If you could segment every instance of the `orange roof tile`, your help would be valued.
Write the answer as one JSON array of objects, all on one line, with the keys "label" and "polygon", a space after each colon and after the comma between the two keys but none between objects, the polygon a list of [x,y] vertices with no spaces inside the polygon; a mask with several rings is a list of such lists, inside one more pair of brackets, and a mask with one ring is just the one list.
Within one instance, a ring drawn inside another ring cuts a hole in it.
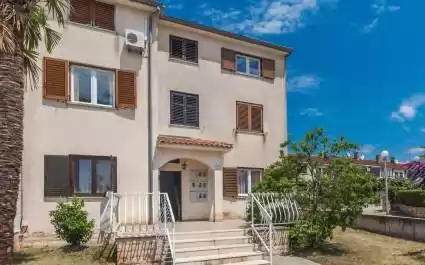
[{"label": "orange roof tile", "polygon": [[229,149],[233,148],[233,145],[228,143],[218,141],[201,139],[197,138],[186,137],[178,136],[163,135],[159,135],[157,139],[158,146],[159,145],[187,145],[192,146],[207,147],[218,148]]}]

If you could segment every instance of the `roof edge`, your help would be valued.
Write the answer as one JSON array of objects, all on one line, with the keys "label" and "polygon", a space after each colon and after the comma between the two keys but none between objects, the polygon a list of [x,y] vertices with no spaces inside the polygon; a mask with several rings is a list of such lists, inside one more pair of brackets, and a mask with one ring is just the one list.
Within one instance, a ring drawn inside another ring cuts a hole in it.
[{"label": "roof edge", "polygon": [[[160,14],[160,19],[170,22],[197,29],[213,33],[219,35],[238,40],[265,47],[279,51],[287,53],[288,54],[284,56],[290,56],[295,49],[275,44],[260,40],[252,38],[242,35],[223,30],[190,21],[168,16],[164,14]],[[138,0],[131,0],[136,1]]]}]

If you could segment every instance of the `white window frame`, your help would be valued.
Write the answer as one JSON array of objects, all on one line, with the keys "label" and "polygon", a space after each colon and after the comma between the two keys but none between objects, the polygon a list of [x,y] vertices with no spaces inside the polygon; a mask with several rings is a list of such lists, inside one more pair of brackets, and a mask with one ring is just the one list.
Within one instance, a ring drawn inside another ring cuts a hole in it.
[{"label": "white window frame", "polygon": [[[115,99],[115,95],[116,85],[115,81],[116,75],[115,71],[102,69],[93,67],[89,67],[76,64],[73,65],[71,65],[70,78],[70,86],[71,102],[73,103],[91,105],[99,106],[104,107],[114,107]],[[90,86],[91,90],[91,102],[81,102],[75,99],[75,95],[74,76],[76,67],[77,68],[90,70],[91,82]],[[98,103],[97,92],[97,77],[96,72],[100,72],[111,73],[113,78],[112,79],[112,92],[111,94],[112,98],[111,105],[107,105]]]},{"label": "white window frame", "polygon": [[[255,77],[260,77],[261,75],[261,61],[259,58],[247,56],[239,54],[236,54],[235,63],[235,69],[237,73]],[[246,72],[239,71],[237,65],[238,57],[245,58],[246,62]],[[258,67],[259,67],[258,71],[258,75],[254,74],[251,74],[249,70],[250,68],[250,60],[254,60],[258,62]]]},{"label": "white window frame", "polygon": [[[240,168],[238,168],[237,171],[237,182],[239,193],[238,191],[238,196],[241,197],[247,197],[252,191],[252,187],[251,174],[253,171],[257,171],[260,172],[260,181],[262,180],[263,176],[263,170],[259,169]],[[247,176],[248,186],[248,193],[240,193],[240,179],[239,181],[240,175],[241,177],[240,171],[246,171],[248,172]]]}]

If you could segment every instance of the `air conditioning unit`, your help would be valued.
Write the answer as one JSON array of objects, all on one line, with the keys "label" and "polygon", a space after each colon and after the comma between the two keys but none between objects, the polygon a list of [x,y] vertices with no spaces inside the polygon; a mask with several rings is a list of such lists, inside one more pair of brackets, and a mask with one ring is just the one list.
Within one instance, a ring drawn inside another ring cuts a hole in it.
[{"label": "air conditioning unit", "polygon": [[128,48],[137,48],[143,50],[145,47],[145,34],[142,32],[137,31],[128,29],[126,29],[125,32],[125,43]]}]

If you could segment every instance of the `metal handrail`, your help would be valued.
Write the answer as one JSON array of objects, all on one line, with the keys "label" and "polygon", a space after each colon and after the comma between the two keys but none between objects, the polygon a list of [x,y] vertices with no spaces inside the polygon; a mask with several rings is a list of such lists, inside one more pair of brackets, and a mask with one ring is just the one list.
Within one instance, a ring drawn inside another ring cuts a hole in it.
[{"label": "metal handrail", "polygon": [[166,199],[167,204],[169,213],[170,213],[172,228],[172,239],[169,232],[169,229],[167,229],[167,235],[170,247],[171,257],[172,255],[172,261],[174,265],[175,263],[175,219],[173,211],[171,205],[171,201],[170,203],[169,197],[167,193],[164,193],[164,195]]},{"label": "metal handrail", "polygon": [[[250,195],[251,199],[251,226],[252,230],[257,236],[262,244],[269,254],[269,260],[270,264],[272,264],[273,254],[273,222],[272,215],[266,211],[266,209],[261,205],[260,201],[256,198],[255,194],[251,193]],[[257,229],[255,225],[254,208],[254,202],[255,202],[260,211],[261,216],[262,220],[265,220],[267,224],[268,230],[268,236],[269,242],[265,242],[265,241],[260,234]]]}]

